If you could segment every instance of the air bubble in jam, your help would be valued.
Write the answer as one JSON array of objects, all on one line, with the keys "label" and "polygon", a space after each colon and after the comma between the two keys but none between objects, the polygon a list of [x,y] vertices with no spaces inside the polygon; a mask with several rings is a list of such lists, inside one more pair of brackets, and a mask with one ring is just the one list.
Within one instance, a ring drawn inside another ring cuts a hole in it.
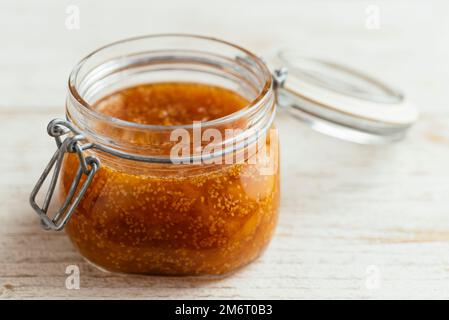
[{"label": "air bubble in jam", "polygon": [[[101,159],[101,166],[66,227],[66,231],[73,243],[87,260],[104,269],[118,272],[161,275],[223,275],[245,265],[260,255],[272,237],[278,216],[279,196],[279,177],[277,148],[274,156],[267,160],[276,169],[270,174],[262,174],[258,162],[245,161],[233,164],[193,165],[158,164],[143,163],[97,154]],[[187,83],[156,83],[129,88],[112,94],[102,99],[94,106],[97,111],[119,119],[142,124],[167,125],[189,124],[193,121],[208,121],[221,118],[244,108],[249,104],[249,100],[230,90],[205,84]],[[66,156],[63,167],[60,198],[65,199],[79,162],[74,154]],[[270,138],[266,143],[268,148],[277,142]]]}]

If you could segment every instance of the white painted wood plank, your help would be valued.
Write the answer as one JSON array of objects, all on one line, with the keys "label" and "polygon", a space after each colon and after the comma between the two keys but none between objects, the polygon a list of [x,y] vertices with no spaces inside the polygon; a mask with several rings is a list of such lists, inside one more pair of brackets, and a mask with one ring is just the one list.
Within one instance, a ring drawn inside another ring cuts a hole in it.
[{"label": "white painted wood plank", "polygon": [[[101,273],[84,263],[63,234],[43,232],[27,202],[29,191],[53,149],[53,145],[43,133],[44,124],[57,110],[23,110],[19,112],[4,110],[0,114],[6,120],[0,131],[1,140],[8,142],[2,146],[0,193],[2,198],[0,205],[0,283],[3,298],[61,297],[164,298],[374,298],[448,297],[449,272],[449,221],[447,214],[449,140],[443,135],[448,126],[435,126],[432,119],[423,119],[413,130],[407,140],[393,146],[372,148],[338,141],[313,132],[281,113],[278,119],[282,142],[283,195],[280,221],[274,240],[263,257],[248,267],[227,278],[217,281],[189,279],[127,276]],[[78,292],[65,289],[65,267],[71,263],[81,267],[81,288]],[[372,265],[378,268],[381,278],[381,287],[371,291],[365,286],[367,268]],[[9,135],[14,130],[22,135]],[[31,124],[20,120],[25,116]],[[447,122],[448,116],[438,122]]]},{"label": "white painted wood plank", "polygon": [[[2,42],[0,53],[0,253],[0,298],[210,298],[449,298],[449,221],[448,217],[449,171],[449,110],[446,106],[449,44],[448,3],[444,1],[373,1],[381,7],[382,27],[377,31],[365,29],[365,9],[372,1],[286,1],[282,3],[265,1],[222,1],[209,6],[207,1],[128,1],[123,4],[107,1],[23,1],[3,0],[0,6],[0,38]],[[128,276],[102,273],[86,265],[63,234],[43,232],[28,204],[29,192],[53,150],[53,142],[45,135],[45,126],[50,118],[63,115],[66,79],[70,69],[81,56],[104,43],[131,35],[177,31],[210,34],[242,44],[262,54],[270,51],[280,44],[328,55],[362,68],[401,86],[421,109],[423,116],[404,141],[389,146],[367,147],[339,141],[314,132],[280,112],[277,121],[282,141],[282,205],[280,219],[275,238],[264,255],[248,267],[222,280]],[[64,28],[65,10],[68,3],[79,5],[81,12],[81,30],[69,31]],[[81,290],[65,289],[65,267],[71,263],[81,267]],[[379,286],[371,289],[369,280],[372,270],[378,270],[380,278]]]}]

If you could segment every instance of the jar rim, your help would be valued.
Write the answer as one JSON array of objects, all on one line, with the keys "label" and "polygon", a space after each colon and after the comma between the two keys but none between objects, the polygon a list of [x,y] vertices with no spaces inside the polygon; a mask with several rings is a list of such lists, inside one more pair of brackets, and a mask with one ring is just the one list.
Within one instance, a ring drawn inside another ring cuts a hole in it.
[{"label": "jar rim", "polygon": [[85,112],[97,119],[117,126],[126,127],[134,129],[153,130],[191,129],[194,124],[170,125],[163,125],[143,124],[129,121],[110,116],[95,110],[92,105],[85,100],[78,91],[76,84],[78,73],[84,64],[92,57],[106,49],[122,44],[134,41],[155,38],[173,38],[178,37],[186,39],[197,39],[209,41],[228,46],[238,50],[246,54],[259,67],[263,74],[264,80],[263,86],[256,97],[250,100],[247,106],[223,117],[207,121],[201,122],[201,127],[206,127],[218,125],[228,121],[233,121],[252,113],[255,110],[267,99],[273,87],[273,81],[271,73],[267,65],[256,55],[250,51],[242,47],[227,41],[208,36],[191,34],[173,33],[162,33],[160,34],[151,34],[127,38],[107,44],[93,51],[78,62],[72,70],[68,80],[68,90],[72,99],[79,103]]}]

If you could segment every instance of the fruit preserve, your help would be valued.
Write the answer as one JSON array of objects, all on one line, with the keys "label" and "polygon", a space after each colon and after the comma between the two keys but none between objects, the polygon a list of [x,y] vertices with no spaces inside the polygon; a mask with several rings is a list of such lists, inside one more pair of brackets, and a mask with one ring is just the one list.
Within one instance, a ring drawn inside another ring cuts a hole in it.
[{"label": "fruit preserve", "polygon": [[[253,165],[250,158],[231,164],[190,165],[180,164],[145,165],[103,157],[100,168],[83,198],[66,226],[66,232],[81,254],[94,264],[107,270],[131,273],[177,275],[195,275],[200,274],[217,275],[226,273],[246,264],[260,254],[272,236],[276,224],[279,201],[279,176],[276,170],[268,174],[261,172],[259,166],[266,166],[268,161],[277,161],[275,157],[266,161],[254,161]],[[225,117],[248,106],[249,101],[235,92],[215,86],[191,83],[156,83],[132,87],[111,94],[98,101],[93,107],[97,111],[115,118],[141,124],[164,125],[185,125],[195,121],[210,121]],[[62,199],[66,198],[78,165],[78,158],[74,155],[68,155],[63,165],[61,193]],[[267,150],[271,150],[271,140],[266,138]]]}]

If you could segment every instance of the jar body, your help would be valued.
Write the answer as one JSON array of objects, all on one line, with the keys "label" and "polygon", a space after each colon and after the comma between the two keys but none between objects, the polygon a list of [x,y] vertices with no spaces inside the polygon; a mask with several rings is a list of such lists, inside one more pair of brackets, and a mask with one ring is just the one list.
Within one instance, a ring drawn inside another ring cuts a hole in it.
[{"label": "jar body", "polygon": [[[70,76],[66,113],[67,119],[86,142],[85,156],[96,157],[101,164],[66,224],[66,233],[79,251],[86,259],[101,268],[117,272],[162,275],[223,275],[250,262],[259,255],[271,239],[277,220],[279,204],[279,156],[278,139],[273,123],[276,106],[271,74],[264,63],[254,55],[239,47],[215,39],[193,36],[166,35],[136,38],[114,43],[95,52],[79,63]],[[248,105],[228,115],[209,121],[201,121],[205,134],[213,132],[224,137],[213,142],[214,149],[205,140],[195,145],[196,125],[164,126],[130,122],[102,114],[95,109],[95,104],[104,97],[128,87],[157,82],[191,82],[217,86],[233,91],[248,101]],[[63,208],[73,191],[72,185],[81,161],[78,154],[69,152],[63,159],[60,176],[59,197],[60,204]],[[172,161],[172,151],[177,143],[171,139],[173,133],[181,127],[192,139],[187,145],[194,160],[196,152],[200,149],[200,161]],[[228,129],[236,130],[234,135],[225,136]],[[82,176],[80,186],[86,177]]]},{"label": "jar body", "polygon": [[[113,163],[101,158],[102,164],[91,185],[66,226],[66,233],[79,251],[87,260],[104,269],[118,272],[163,275],[223,275],[248,263],[257,257],[267,245],[273,234],[278,215],[279,199],[279,173],[277,141],[270,142],[277,148],[270,148],[272,153],[264,163],[251,164],[249,158],[240,164],[206,166],[182,165],[175,169],[173,164],[145,166],[141,168],[128,164]],[[65,161],[62,172],[61,199],[65,198],[78,165],[76,156],[70,155]],[[263,169],[270,168],[268,173]]]}]

